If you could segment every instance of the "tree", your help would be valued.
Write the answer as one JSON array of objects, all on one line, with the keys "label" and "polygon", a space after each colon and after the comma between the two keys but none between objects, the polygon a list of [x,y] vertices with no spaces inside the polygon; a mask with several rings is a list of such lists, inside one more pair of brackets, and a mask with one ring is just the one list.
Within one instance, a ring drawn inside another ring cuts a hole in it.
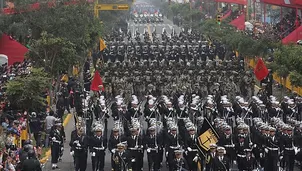
[{"label": "tree", "polygon": [[[85,1],[80,1],[75,5],[64,5],[58,1],[55,7],[50,8],[47,3],[42,3],[42,0],[38,0],[43,5],[40,5],[40,10],[37,10],[28,12],[24,12],[12,15],[0,15],[0,22],[2,19],[2,23],[0,26],[0,30],[11,35],[15,38],[21,43],[26,44],[25,40],[28,36],[32,39],[37,40],[41,37],[41,33],[44,31],[57,37],[61,37],[67,39],[75,45],[76,50],[79,55],[83,55],[87,49],[93,47],[99,38],[103,29],[99,20],[93,17],[93,7]],[[16,10],[17,12],[26,11],[30,7],[27,5],[33,2],[30,0],[14,0]]]},{"label": "tree", "polygon": [[69,67],[72,66],[77,63],[80,59],[81,58],[76,55],[75,45],[66,39],[67,38],[56,37],[53,35],[44,32],[40,35],[43,36],[38,40],[33,41],[31,48],[27,56],[34,61],[34,65],[38,67],[43,67],[47,73],[49,73],[52,77],[53,78],[57,78],[59,75],[68,70]]},{"label": "tree", "polygon": [[46,100],[42,96],[45,91],[50,85],[50,80],[46,72],[41,68],[32,68],[30,74],[26,76],[18,76],[14,79],[9,81],[6,85],[7,90],[6,93],[9,100],[12,104],[14,106],[18,106],[22,110],[34,111],[45,110]]}]

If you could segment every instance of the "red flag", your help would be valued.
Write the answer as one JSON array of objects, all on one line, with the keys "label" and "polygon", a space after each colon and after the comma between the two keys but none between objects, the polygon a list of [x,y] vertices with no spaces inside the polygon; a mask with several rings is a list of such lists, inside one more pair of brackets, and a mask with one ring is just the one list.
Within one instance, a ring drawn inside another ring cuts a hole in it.
[{"label": "red flag", "polygon": [[90,90],[95,91],[100,91],[100,88],[103,92],[104,90],[104,88],[102,80],[100,75],[98,71],[95,71],[94,77],[91,83],[91,85]]},{"label": "red flag", "polygon": [[259,58],[255,68],[254,69],[254,73],[256,77],[259,81],[263,80],[268,74],[269,72],[262,59],[260,58]]}]

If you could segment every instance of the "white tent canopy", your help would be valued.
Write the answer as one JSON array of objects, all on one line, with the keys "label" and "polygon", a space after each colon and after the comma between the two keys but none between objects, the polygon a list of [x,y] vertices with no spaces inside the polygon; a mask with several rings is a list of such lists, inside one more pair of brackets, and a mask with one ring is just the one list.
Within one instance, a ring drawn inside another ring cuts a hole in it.
[{"label": "white tent canopy", "polygon": [[245,28],[246,30],[253,31],[254,26],[253,25],[253,24],[249,22],[245,22]]},{"label": "white tent canopy", "polygon": [[0,65],[7,64],[8,62],[8,56],[4,55],[5,54],[0,54]]}]

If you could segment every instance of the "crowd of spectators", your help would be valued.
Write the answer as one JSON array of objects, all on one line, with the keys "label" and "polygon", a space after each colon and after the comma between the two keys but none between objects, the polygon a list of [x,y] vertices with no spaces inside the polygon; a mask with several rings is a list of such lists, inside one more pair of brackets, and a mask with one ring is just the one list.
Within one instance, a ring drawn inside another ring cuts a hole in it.
[{"label": "crowd of spectators", "polygon": [[282,18],[280,22],[279,22],[273,27],[275,32],[274,33],[274,34],[279,36],[281,39],[287,36],[293,31],[301,25],[301,19],[299,15],[296,15],[296,11],[294,10],[292,10],[292,11],[288,13]]},{"label": "crowd of spectators", "polygon": [[[11,104],[6,95],[6,90],[5,85],[9,79],[11,80],[18,76],[22,77],[30,74],[32,64],[30,60],[24,60],[23,62],[14,64],[9,66],[7,64],[3,64],[0,68],[0,118],[1,122],[0,131],[0,170],[9,171],[21,170],[18,166],[20,162],[20,154],[21,148],[28,139],[28,130],[31,130],[35,140],[37,141],[35,151],[38,157],[42,153],[41,149],[42,145],[40,143],[40,135],[42,130],[41,123],[44,121],[39,119],[33,120],[28,119],[36,113],[28,113],[27,111],[23,111],[13,104]],[[29,125],[32,129],[27,129]],[[31,123],[28,125],[29,121]]]}]

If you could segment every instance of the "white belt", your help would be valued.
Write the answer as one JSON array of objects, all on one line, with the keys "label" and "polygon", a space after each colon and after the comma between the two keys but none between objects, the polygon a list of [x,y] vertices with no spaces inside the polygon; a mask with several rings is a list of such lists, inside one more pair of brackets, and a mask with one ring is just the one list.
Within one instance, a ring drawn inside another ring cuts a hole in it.
[{"label": "white belt", "polygon": [[278,148],[272,148],[268,147],[266,148],[272,151],[276,151],[280,149]]},{"label": "white belt", "polygon": [[93,149],[100,150],[104,150],[104,147],[93,147]]},{"label": "white belt", "polygon": [[75,147],[76,149],[80,150],[84,149],[80,147]]},{"label": "white belt", "polygon": [[285,150],[294,150],[294,147],[290,147],[292,148],[285,148]]},{"label": "white belt", "polygon": [[52,140],[52,142],[61,143],[61,141],[56,140]]},{"label": "white belt", "polygon": [[139,148],[129,148],[129,150],[142,150]]},{"label": "white belt", "polygon": [[171,149],[177,149],[181,147],[178,146],[170,146]]},{"label": "white belt", "polygon": [[223,145],[228,148],[230,147],[234,147],[234,145]]},{"label": "white belt", "polygon": [[243,158],[247,156],[245,155],[243,155],[237,154],[237,156]]}]

